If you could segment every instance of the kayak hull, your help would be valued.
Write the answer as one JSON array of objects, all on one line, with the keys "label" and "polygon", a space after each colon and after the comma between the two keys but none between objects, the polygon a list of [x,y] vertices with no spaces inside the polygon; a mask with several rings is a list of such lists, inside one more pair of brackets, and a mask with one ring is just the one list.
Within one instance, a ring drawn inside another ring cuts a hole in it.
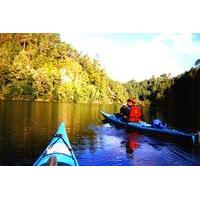
[{"label": "kayak hull", "polygon": [[145,122],[127,122],[121,117],[117,116],[113,114],[109,114],[102,111],[101,112],[101,113],[108,122],[120,128],[126,128],[127,130],[134,131],[138,131],[141,133],[157,137],[164,138],[172,139],[180,141],[181,140],[187,143],[194,144],[198,144],[199,142],[199,138],[198,134],[194,133],[187,133],[169,128],[155,128],[151,126],[152,125]]},{"label": "kayak hull", "polygon": [[33,165],[34,166],[49,166],[53,165],[64,166],[78,166],[78,162],[77,161],[74,153],[71,147],[67,134],[64,123],[61,123],[57,131],[50,142],[47,147],[41,155],[36,161]]}]

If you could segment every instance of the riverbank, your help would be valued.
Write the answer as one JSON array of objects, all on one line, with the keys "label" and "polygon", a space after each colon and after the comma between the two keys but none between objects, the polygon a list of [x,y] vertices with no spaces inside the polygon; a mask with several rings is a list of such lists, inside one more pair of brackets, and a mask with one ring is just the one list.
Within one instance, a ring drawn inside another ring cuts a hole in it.
[{"label": "riverbank", "polygon": [[[95,101],[89,102],[91,101],[80,102],[76,102],[61,100],[56,100],[46,99],[38,98],[33,100],[33,99],[23,97],[7,98],[6,98],[2,95],[0,95],[0,101],[16,101],[33,102],[45,102],[62,103],[78,103],[89,104],[87,103],[94,104],[107,104],[111,105],[112,104],[116,104],[121,105],[121,103],[113,101],[114,102],[108,101]],[[141,106],[150,106],[151,103],[147,100],[143,101],[138,100],[137,104]]]}]

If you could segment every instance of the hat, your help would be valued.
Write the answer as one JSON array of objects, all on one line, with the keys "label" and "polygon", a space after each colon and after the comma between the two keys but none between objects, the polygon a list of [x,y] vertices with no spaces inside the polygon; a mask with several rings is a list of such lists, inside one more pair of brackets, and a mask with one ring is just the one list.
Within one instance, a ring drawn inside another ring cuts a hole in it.
[{"label": "hat", "polygon": [[132,97],[131,96],[128,100],[128,102],[132,102],[134,104],[135,103],[135,99]]}]

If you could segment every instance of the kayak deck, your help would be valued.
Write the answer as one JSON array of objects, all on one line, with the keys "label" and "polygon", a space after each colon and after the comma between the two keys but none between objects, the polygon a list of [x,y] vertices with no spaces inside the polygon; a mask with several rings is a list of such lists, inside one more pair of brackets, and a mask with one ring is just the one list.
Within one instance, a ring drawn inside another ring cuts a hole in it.
[{"label": "kayak deck", "polygon": [[61,123],[56,133],[55,134],[47,147],[41,155],[36,161],[34,164],[34,166],[55,166],[53,165],[60,166],[78,166],[78,163],[75,156],[70,144],[65,127],[65,123]]},{"label": "kayak deck", "polygon": [[152,136],[158,136],[167,138],[171,138],[176,139],[183,140],[186,142],[194,144],[198,144],[199,136],[198,134],[194,133],[187,133],[169,128],[155,128],[151,126],[152,125],[145,122],[126,122],[123,117],[120,117],[113,114],[109,114],[102,111],[101,112],[101,113],[104,117],[109,122],[120,128],[126,128],[127,130],[138,131],[142,133],[151,135]]}]

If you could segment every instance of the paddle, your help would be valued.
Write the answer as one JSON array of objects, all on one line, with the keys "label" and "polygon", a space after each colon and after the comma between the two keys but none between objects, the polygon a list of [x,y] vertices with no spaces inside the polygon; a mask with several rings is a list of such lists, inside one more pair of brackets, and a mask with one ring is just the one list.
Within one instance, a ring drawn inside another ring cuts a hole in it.
[{"label": "paddle", "polygon": [[[126,105],[126,103],[125,103],[118,97],[116,93],[113,92],[109,86],[108,85],[108,89],[110,93],[113,98],[118,100],[124,105]],[[135,101],[136,105],[142,105],[142,102],[138,99],[136,99],[136,103]]]},{"label": "paddle", "polygon": [[116,93],[113,92],[109,86],[108,85],[108,89],[110,93],[113,98],[119,100],[124,106],[125,103],[118,97]]}]

